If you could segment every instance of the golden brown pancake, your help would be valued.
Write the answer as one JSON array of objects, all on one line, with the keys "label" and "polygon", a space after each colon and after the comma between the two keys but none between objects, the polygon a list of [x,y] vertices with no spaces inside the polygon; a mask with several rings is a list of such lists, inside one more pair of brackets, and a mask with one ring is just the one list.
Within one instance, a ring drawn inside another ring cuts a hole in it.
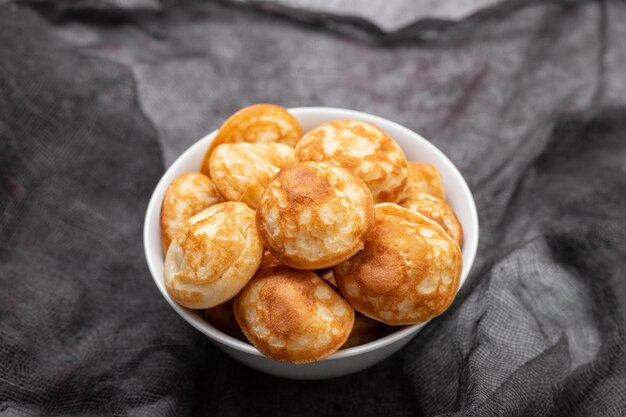
[{"label": "golden brown pancake", "polygon": [[386,327],[383,323],[372,319],[360,313],[356,313],[353,328],[348,338],[341,349],[345,349],[365,344],[375,340],[381,337]]},{"label": "golden brown pancake", "polygon": [[244,143],[229,143],[218,146],[211,155],[209,163],[211,177],[220,193],[229,201],[242,201],[255,210],[266,187],[280,169],[294,161],[294,149],[286,145],[272,143],[268,144]]},{"label": "golden brown pancake", "polygon": [[262,261],[259,270],[266,269],[277,266],[286,266],[282,263],[268,251],[266,250],[264,253]]},{"label": "golden brown pancake", "polygon": [[233,299],[230,299],[219,305],[209,309],[204,310],[204,317],[213,327],[226,334],[241,341],[248,342],[235,318],[233,310]]},{"label": "golden brown pancake", "polygon": [[461,246],[463,245],[463,232],[462,227],[456,215],[450,206],[445,202],[427,193],[416,193],[407,196],[402,200],[398,204],[406,208],[417,212],[436,222]]},{"label": "golden brown pancake", "polygon": [[349,258],[363,247],[365,237],[374,220],[372,198],[368,189],[360,179],[341,168],[324,163],[310,162],[304,162],[290,165],[282,169],[266,189],[257,210],[256,224],[265,246],[281,262],[294,268],[311,270],[329,267]]},{"label": "golden brown pancake", "polygon": [[328,268],[326,269],[318,270],[317,272],[319,276],[327,282],[335,287],[337,286],[337,285],[332,272],[332,268]]},{"label": "golden brown pancake", "polygon": [[427,193],[432,195],[435,197],[445,201],[445,193],[441,177],[437,169],[433,164],[420,162],[408,162],[409,178],[407,186],[404,192],[403,196],[408,196],[419,193]]},{"label": "golden brown pancake", "polygon": [[388,201],[393,202],[398,201],[407,183],[408,174],[407,161],[404,153],[394,140],[377,127],[369,123],[352,120],[337,120],[322,125],[308,132],[296,145],[296,161],[310,161],[325,162],[344,168],[362,179],[372,192],[375,203]]},{"label": "golden brown pancake", "polygon": [[242,330],[250,342],[262,353],[276,360],[299,364],[321,360],[339,349],[347,339],[354,322],[354,310],[346,301],[325,282],[313,272],[297,270],[283,265],[260,269],[249,283],[235,298],[234,309],[235,316]]},{"label": "golden brown pancake", "polygon": [[194,172],[190,172],[181,175],[174,180],[168,188],[162,203],[160,217],[162,244],[164,252],[166,252],[173,237],[186,220],[206,208],[212,205],[223,201],[214,184],[209,177],[203,174]]},{"label": "golden brown pancake", "polygon": [[205,309],[216,306],[235,296],[252,277],[260,265],[264,249],[255,225],[255,212],[244,203],[236,202],[227,202],[214,205],[202,211],[191,218],[179,229],[167,252],[164,267],[164,280],[167,291],[176,302],[188,308]]},{"label": "golden brown pancake", "polygon": [[421,323],[442,313],[450,306],[458,289],[462,267],[462,257],[460,247],[437,223],[418,213],[391,203],[376,204],[376,225],[368,236],[364,249],[348,260],[334,267],[333,273],[339,289],[355,309],[371,318],[392,325],[404,325]]},{"label": "golden brown pancake", "polygon": [[240,110],[231,116],[223,123],[205,155],[201,171],[209,176],[209,159],[214,149],[221,144],[242,142],[255,143],[279,143],[293,147],[302,135],[299,123],[285,108],[271,104],[255,104]]}]

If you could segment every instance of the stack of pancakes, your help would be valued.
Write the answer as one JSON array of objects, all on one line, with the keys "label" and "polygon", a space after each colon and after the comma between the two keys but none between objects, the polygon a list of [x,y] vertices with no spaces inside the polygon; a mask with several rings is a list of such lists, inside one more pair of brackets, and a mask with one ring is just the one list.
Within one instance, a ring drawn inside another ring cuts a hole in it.
[{"label": "stack of pancakes", "polygon": [[162,242],[165,253],[164,283],[172,298],[185,307],[202,310],[208,322],[228,335],[251,342],[259,351],[276,360],[303,363],[320,360],[340,349],[365,344],[383,335],[390,326],[418,324],[445,312],[455,298],[461,275],[463,230],[452,208],[446,202],[441,176],[432,164],[407,161],[403,151],[392,138],[374,125],[356,120],[335,120],[317,127],[302,136],[298,122],[286,109],[271,104],[257,104],[238,111],[223,124],[205,155],[200,172],[185,173],[171,183],[161,209]]}]

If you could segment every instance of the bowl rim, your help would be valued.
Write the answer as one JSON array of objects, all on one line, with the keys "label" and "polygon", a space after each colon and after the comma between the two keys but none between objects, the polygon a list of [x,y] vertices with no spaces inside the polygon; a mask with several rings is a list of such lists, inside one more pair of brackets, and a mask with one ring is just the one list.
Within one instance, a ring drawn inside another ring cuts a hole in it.
[{"label": "bowl rim", "polygon": [[[189,154],[197,153],[204,141],[212,139],[218,133],[216,129],[195,142],[175,159],[163,173],[152,193],[145,213],[143,236],[144,251],[148,268],[155,283],[161,294],[172,308],[186,321],[195,328],[212,339],[229,347],[250,355],[266,357],[252,345],[241,341],[226,334],[214,327],[190,310],[183,307],[177,303],[169,296],[161,279],[157,276],[154,266],[153,254],[149,248],[149,235],[150,221],[153,217],[155,212],[160,213],[161,200],[158,196],[160,190],[170,185],[164,183],[168,173],[178,162],[187,158]],[[432,152],[438,155],[450,168],[455,179],[469,203],[470,222],[475,232],[472,239],[465,241],[463,249],[468,251],[468,257],[467,268],[464,267],[457,292],[461,289],[473,265],[477,251],[479,235],[479,227],[477,211],[472,192],[456,166],[442,151],[421,135],[400,124],[379,116],[364,112],[342,108],[318,106],[314,107],[296,107],[286,109],[297,118],[322,112],[331,112],[337,114],[336,119],[350,119],[365,120],[373,123],[385,130],[383,125],[392,126],[404,134],[422,142]],[[395,331],[376,340],[361,345],[337,351],[321,361],[337,360],[356,356],[380,349],[417,332],[427,324],[429,320],[419,324],[404,326]]]}]

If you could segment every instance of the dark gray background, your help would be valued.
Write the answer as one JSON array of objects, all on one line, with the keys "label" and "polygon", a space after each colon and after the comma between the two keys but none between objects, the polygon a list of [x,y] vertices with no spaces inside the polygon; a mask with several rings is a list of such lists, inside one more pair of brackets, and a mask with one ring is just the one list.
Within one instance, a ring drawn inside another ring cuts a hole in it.
[{"label": "dark gray background", "polygon": [[[358,1],[318,3],[306,0],[209,2],[140,0],[20,1],[0,1],[0,416],[29,415],[302,415],[625,416],[626,406],[626,4],[600,1],[440,1]],[[225,356],[169,309],[152,283],[143,257],[142,222],[148,198],[165,167],[184,149],[217,126],[234,110],[255,102],[271,102],[287,106],[338,106],[370,112],[399,122],[429,138],[457,164],[475,194],[481,225],[480,249],[472,274],[451,310],[433,322],[401,352],[367,371],[331,381],[291,382],[255,372]]]}]

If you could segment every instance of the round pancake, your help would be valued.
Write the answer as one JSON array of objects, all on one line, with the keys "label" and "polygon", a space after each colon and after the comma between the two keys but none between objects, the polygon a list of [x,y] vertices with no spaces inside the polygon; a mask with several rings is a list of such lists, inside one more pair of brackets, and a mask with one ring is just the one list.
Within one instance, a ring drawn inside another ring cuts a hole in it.
[{"label": "round pancake", "polygon": [[337,285],[332,272],[332,268],[327,268],[329,269],[325,269],[319,270],[317,271],[318,275],[327,282],[335,287],[337,286]]},{"label": "round pancake", "polygon": [[244,108],[236,112],[223,123],[205,155],[201,170],[205,174],[209,175],[209,159],[214,149],[221,144],[242,142],[255,143],[278,143],[294,147],[302,135],[300,126],[297,120],[283,107],[271,104],[256,104]]},{"label": "round pancake", "polygon": [[235,296],[252,277],[260,265],[264,249],[254,223],[256,213],[244,203],[234,202],[226,202],[214,205],[202,211],[191,218],[179,229],[167,252],[164,267],[164,280],[167,291],[176,302],[188,308],[205,309],[216,306]]},{"label": "round pancake", "polygon": [[174,180],[168,188],[162,203],[160,217],[162,244],[165,253],[179,228],[191,217],[206,208],[223,201],[223,200],[214,184],[209,177],[203,174],[195,172],[189,172],[181,175]]},{"label": "round pancake", "polygon": [[275,257],[270,252],[266,250],[264,253],[261,264],[259,268],[259,270],[266,269],[277,266],[286,266],[283,264]]},{"label": "round pancake", "polygon": [[407,161],[404,153],[394,140],[377,127],[369,123],[352,120],[336,120],[322,125],[308,132],[296,145],[296,160],[326,162],[346,169],[363,180],[372,192],[375,203],[384,202],[394,202],[398,201],[407,183],[408,174]]},{"label": "round pancake", "polygon": [[219,305],[209,309],[204,309],[204,316],[208,323],[220,331],[228,335],[241,341],[248,342],[234,316],[233,307],[233,299],[230,299]]},{"label": "round pancake", "polygon": [[376,204],[376,225],[368,237],[364,249],[348,260],[334,267],[333,273],[339,289],[355,309],[371,318],[392,325],[402,325],[415,324],[428,320],[444,312],[452,302],[458,289],[462,266],[462,255],[458,245],[437,223],[418,213],[391,203]]},{"label": "round pancake", "polygon": [[384,331],[386,326],[380,322],[372,319],[360,313],[356,313],[355,316],[354,325],[350,334],[344,345],[340,349],[344,349],[361,345],[380,338]]},{"label": "round pancake", "polygon": [[416,193],[407,196],[402,200],[398,204],[406,208],[417,212],[436,222],[462,247],[463,241],[463,232],[462,227],[456,215],[451,207],[445,202],[427,193]]},{"label": "round pancake", "polygon": [[437,169],[433,164],[420,162],[409,162],[408,165],[409,177],[407,186],[404,192],[403,196],[408,196],[419,193],[427,193],[432,195],[435,197],[445,201],[445,193],[441,177]]},{"label": "round pancake", "polygon": [[326,268],[349,258],[363,247],[365,236],[374,221],[374,213],[371,193],[361,180],[344,169],[324,163],[310,162],[301,162],[283,168],[268,186],[257,209],[256,224],[265,246],[281,262],[294,268],[310,270]]},{"label": "round pancake", "polygon": [[211,155],[209,163],[211,177],[220,193],[229,201],[242,201],[255,210],[266,187],[280,169],[294,162],[294,149],[286,145],[274,144],[229,143],[218,146]]},{"label": "round pancake", "polygon": [[259,351],[276,360],[301,364],[323,359],[340,348],[348,338],[354,322],[354,309],[324,281],[313,272],[297,270],[286,266],[275,266],[264,269],[260,269],[251,281],[235,298],[234,307],[235,316],[244,334]]}]

